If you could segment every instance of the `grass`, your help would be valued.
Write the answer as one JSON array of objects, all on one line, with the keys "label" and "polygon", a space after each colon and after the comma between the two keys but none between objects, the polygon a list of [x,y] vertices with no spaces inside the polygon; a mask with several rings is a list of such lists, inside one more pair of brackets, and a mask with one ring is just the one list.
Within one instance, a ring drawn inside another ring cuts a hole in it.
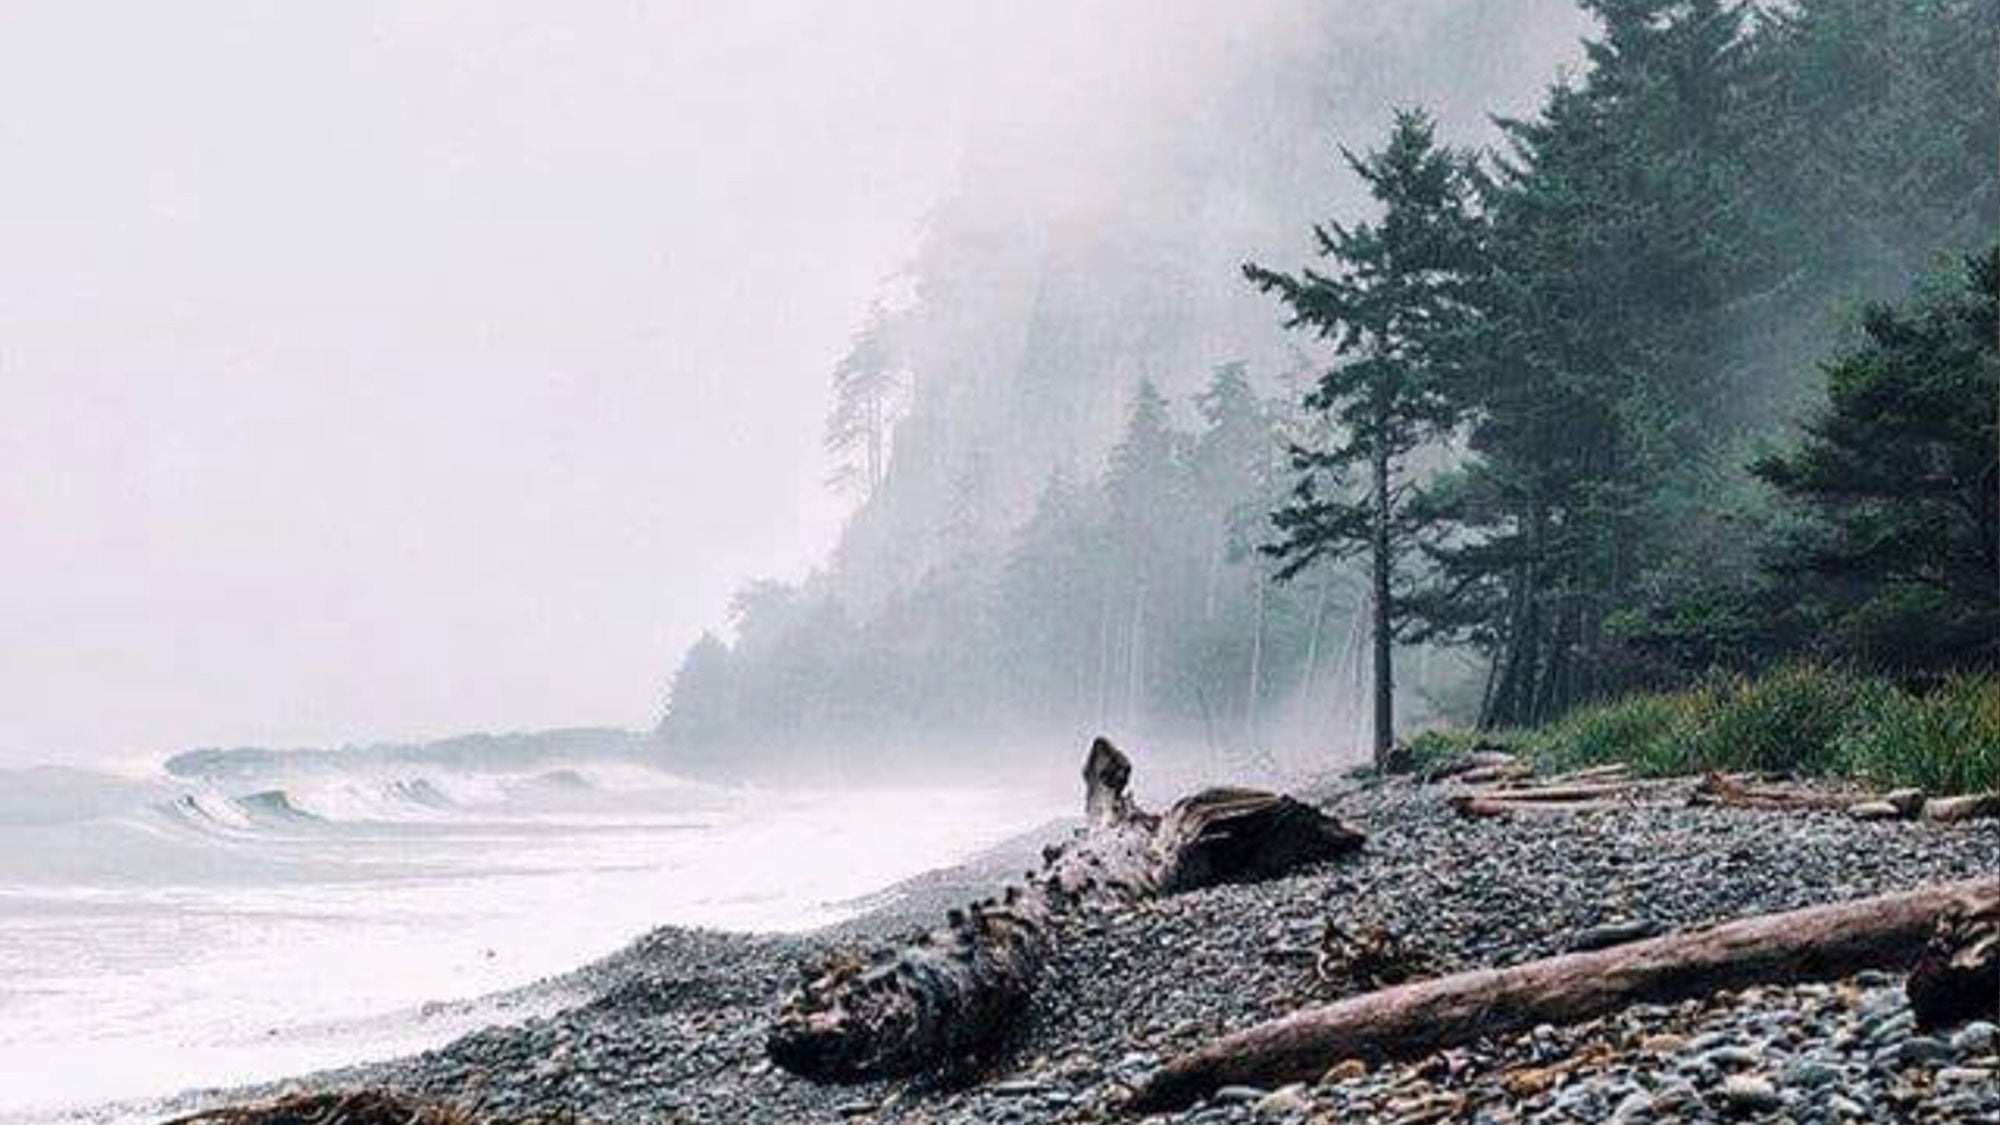
[{"label": "grass", "polygon": [[1685,691],[1635,695],[1579,709],[1551,725],[1532,731],[1481,732],[1431,731],[1413,737],[1409,746],[1419,769],[1477,746],[1508,749],[1533,758],[1546,770],[1557,771],[1621,761],[1643,775],[1666,776],[1717,770],[1853,778],[1881,788],[1915,786],[1935,795],[2000,789],[2000,680],[1987,675],[1957,677],[1924,694],[1913,694],[1881,679],[1813,665],[1793,665],[1759,677],[1717,677]]},{"label": "grass", "polygon": [[1852,771],[1885,784],[1915,786],[1933,793],[1958,793],[2000,789],[2000,680],[1990,677],[1959,676],[1922,697],[1896,692],[1881,700],[1877,710],[1845,739],[1844,751]]}]

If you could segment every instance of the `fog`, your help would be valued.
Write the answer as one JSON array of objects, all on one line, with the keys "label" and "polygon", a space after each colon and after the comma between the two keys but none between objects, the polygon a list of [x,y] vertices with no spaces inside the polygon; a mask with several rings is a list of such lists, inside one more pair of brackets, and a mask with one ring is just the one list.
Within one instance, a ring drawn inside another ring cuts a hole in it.
[{"label": "fog", "polygon": [[[186,4],[22,3],[1,11],[0,188],[0,762],[85,761],[217,744],[321,744],[569,724],[652,725],[675,660],[751,576],[801,577],[826,560],[855,498],[826,488],[827,377],[876,298],[895,291],[938,222],[1088,223],[1180,152],[1163,142],[1244,75],[1304,65],[1329,16],[1303,0],[1230,5],[782,2],[745,6],[639,2],[549,8],[516,3]],[[1398,45],[1334,86],[1346,120],[1372,121],[1423,89],[1408,65],[1437,36],[1466,87],[1446,120],[1472,129],[1495,102],[1528,101],[1574,48],[1580,17],[1546,4],[1552,23],[1508,19],[1508,42],[1483,39],[1516,4],[1341,5],[1352,42]],[[1302,153],[1291,175],[1334,177],[1330,150]]]}]

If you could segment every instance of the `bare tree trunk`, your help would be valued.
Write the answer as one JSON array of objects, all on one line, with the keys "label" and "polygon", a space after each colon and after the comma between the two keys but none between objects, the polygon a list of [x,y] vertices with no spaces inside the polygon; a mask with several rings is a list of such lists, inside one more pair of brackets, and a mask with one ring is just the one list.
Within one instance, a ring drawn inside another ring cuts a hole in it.
[{"label": "bare tree trunk", "polygon": [[1127,690],[1126,721],[1135,728],[1140,721],[1143,709],[1143,636],[1146,581],[1143,574],[1134,590],[1131,619],[1127,641]]},{"label": "bare tree trunk", "polygon": [[1378,434],[1372,461],[1374,516],[1372,551],[1374,709],[1372,755],[1377,770],[1386,767],[1394,744],[1390,532],[1389,528],[1390,506],[1389,457],[1385,437]]},{"label": "bare tree trunk", "polygon": [[1204,585],[1204,597],[1203,620],[1212,621],[1216,615],[1219,582],[1227,547],[1222,537],[1218,536],[1217,541],[1210,550]]},{"label": "bare tree trunk", "polygon": [[1309,635],[1304,674],[1301,683],[1300,695],[1307,709],[1312,707],[1317,678],[1325,614],[1332,582],[1331,572],[1325,572],[1317,590]]},{"label": "bare tree trunk", "polygon": [[899,949],[837,952],[807,974],[801,988],[788,999],[769,1033],[766,1052],[779,1066],[812,1080],[851,1081],[919,1072],[985,1053],[1017,1024],[1044,961],[1059,938],[1059,919],[1082,903],[1114,907],[1138,898],[1229,882],[1260,880],[1359,849],[1362,835],[1293,798],[1248,789],[1208,789],[1177,802],[1163,817],[1146,813],[1129,797],[1130,762],[1102,737],[1093,742],[1084,766],[1086,827],[1066,846],[1045,848],[1043,866],[1027,885],[949,913],[946,925]]},{"label": "bare tree trunk", "polygon": [[1145,1082],[1133,1098],[1132,1109],[1148,1112],[1184,1106],[1228,1084],[1271,1086],[1318,1079],[1332,1064],[1348,1058],[1405,1058],[1549,1023],[1587,1021],[1636,1002],[1665,1003],[1753,985],[1837,978],[1866,969],[1904,966],[1923,948],[1943,910],[1962,897],[1989,904],[2000,891],[1991,877],[1759,917],[1589,952],[1573,953],[1503,969],[1479,970],[1370,992],[1251,1027],[1175,1060]]},{"label": "bare tree trunk", "polygon": [[867,493],[871,498],[881,486],[884,468],[884,428],[882,402],[882,393],[879,388],[869,395],[866,446],[867,474]]},{"label": "bare tree trunk", "polygon": [[1267,587],[1267,581],[1259,569],[1256,580],[1255,621],[1253,629],[1253,643],[1249,662],[1244,723],[1246,744],[1254,750],[1258,743],[1257,709],[1260,696]]},{"label": "bare tree trunk", "polygon": [[1101,610],[1098,650],[1097,695],[1097,726],[1101,729],[1107,725],[1109,696],[1111,611],[1110,583],[1107,579],[1105,592],[1101,601]]}]

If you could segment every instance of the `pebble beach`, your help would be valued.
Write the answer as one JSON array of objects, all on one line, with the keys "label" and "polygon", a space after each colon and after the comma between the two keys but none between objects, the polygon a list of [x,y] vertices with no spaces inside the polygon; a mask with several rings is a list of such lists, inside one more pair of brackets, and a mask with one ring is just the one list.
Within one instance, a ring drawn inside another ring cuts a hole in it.
[{"label": "pebble beach", "polygon": [[[1065,920],[1056,955],[1008,1047],[977,1073],[847,1086],[815,1086],[771,1067],[762,1050],[765,1024],[804,966],[843,942],[892,940],[1032,866],[1039,844],[1066,831],[1056,824],[968,863],[891,889],[855,920],[808,936],[754,936],[663,927],[609,958],[505,999],[507,1009],[540,1013],[475,1032],[435,1051],[250,1090],[199,1092],[144,1110],[158,1119],[220,1103],[295,1091],[377,1087],[451,1101],[481,1119],[633,1123],[1052,1123],[1115,1120],[1131,1086],[1172,1056],[1223,1033],[1343,994],[1321,964],[1327,926],[1388,934],[1426,974],[1515,964],[1608,941],[2000,872],[2000,835],[1991,824],[1860,823],[1842,814],[1693,807],[1674,801],[1501,820],[1461,820],[1446,807],[1444,787],[1399,780],[1372,787],[1328,780],[1299,794],[1369,833],[1361,855],[1268,883],[1214,888]],[[1533,1030],[1395,1065],[1332,1059],[1320,1082],[1270,1089],[1231,1087],[1193,1108],[1146,1120],[1198,1123],[1297,1121],[1352,1123],[1745,1121],[2000,1123],[2000,1032],[1980,1021],[1938,1035],[1918,1032],[1895,973],[1864,973],[1842,981],[1756,988],[1673,1005],[1636,1005],[1594,1022]]]}]

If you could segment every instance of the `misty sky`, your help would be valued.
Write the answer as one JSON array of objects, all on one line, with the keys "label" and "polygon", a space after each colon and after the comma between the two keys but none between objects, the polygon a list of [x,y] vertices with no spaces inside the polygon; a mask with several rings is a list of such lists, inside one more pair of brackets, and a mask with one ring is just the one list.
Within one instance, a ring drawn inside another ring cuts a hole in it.
[{"label": "misty sky", "polygon": [[926,212],[953,189],[968,129],[1089,139],[1092,103],[1144,104],[1150,83],[1199,81],[1204,52],[1241,49],[1243,36],[1288,34],[1296,0],[1249,4],[855,2],[651,0],[555,6],[506,0],[305,3],[11,1],[0,15],[0,536],[0,764],[127,757],[207,744],[323,744],[551,725],[652,723],[674,658],[748,575],[796,576],[823,555],[843,514],[818,443],[829,370],[878,289],[912,254]]}]

